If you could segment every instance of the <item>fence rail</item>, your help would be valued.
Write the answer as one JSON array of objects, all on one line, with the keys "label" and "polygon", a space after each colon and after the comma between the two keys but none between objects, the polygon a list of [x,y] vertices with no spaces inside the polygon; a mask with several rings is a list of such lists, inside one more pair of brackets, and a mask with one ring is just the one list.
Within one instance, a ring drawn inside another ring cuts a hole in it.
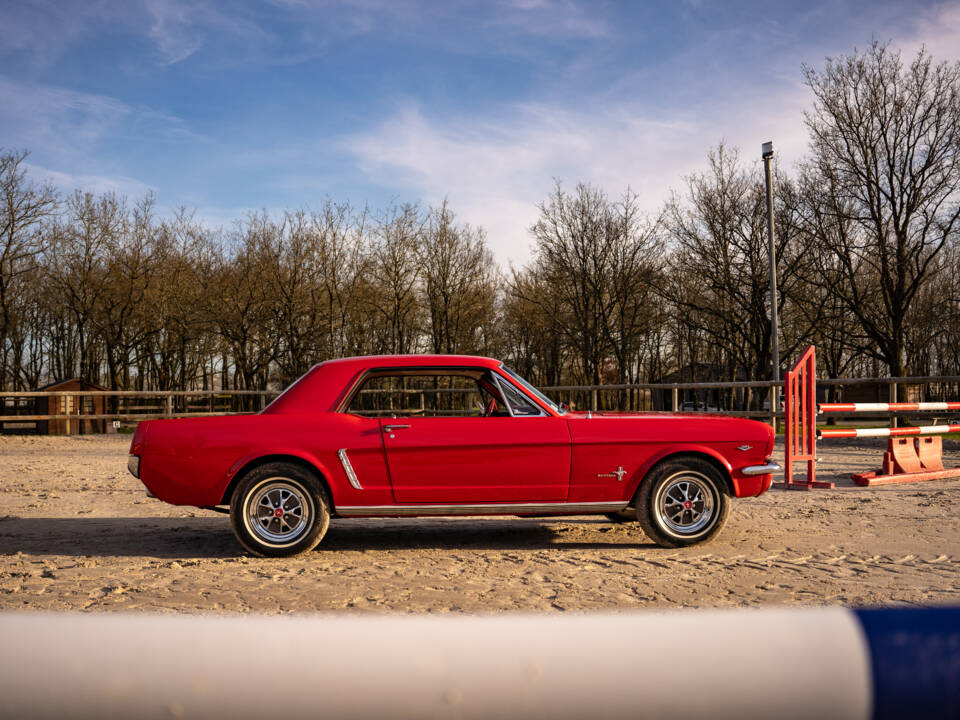
[{"label": "fence rail", "polygon": [[[257,413],[279,394],[281,390],[116,390],[112,391],[0,391],[0,429],[19,429],[15,425],[51,421],[116,421],[127,423],[151,419]],[[759,380],[755,381],[727,381],[543,386],[541,390],[558,402],[565,402],[573,408],[595,411],[616,410],[721,412],[730,415],[768,419],[772,423],[783,418],[782,412],[771,412],[770,405],[771,389],[783,387],[782,381]],[[817,384],[831,389],[831,402],[841,401],[845,393],[871,385],[875,386],[877,404],[898,403],[898,397],[906,392],[910,403],[936,401],[956,397],[960,388],[960,375],[876,378],[839,378],[818,380]],[[72,407],[67,413],[48,414],[36,411],[37,401],[46,398],[73,398]],[[475,391],[444,388],[431,389],[403,389],[408,393],[419,394]],[[869,413],[878,418],[892,418],[909,413],[896,409],[878,410]],[[102,410],[96,413],[87,399],[103,398]],[[946,409],[943,414],[950,415],[957,411]],[[845,413],[834,413],[835,417],[844,418]]]}]

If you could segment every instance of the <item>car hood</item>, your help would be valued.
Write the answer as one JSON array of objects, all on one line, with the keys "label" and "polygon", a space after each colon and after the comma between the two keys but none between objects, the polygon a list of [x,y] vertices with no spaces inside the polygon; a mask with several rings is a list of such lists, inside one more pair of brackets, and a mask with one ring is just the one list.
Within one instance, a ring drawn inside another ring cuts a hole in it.
[{"label": "car hood", "polygon": [[756,420],[712,413],[624,412],[572,412],[567,415],[573,437],[584,440],[594,438],[609,441],[637,441],[656,442],[665,441],[706,442],[739,442],[762,444],[770,451],[773,445],[774,431],[770,425]]}]

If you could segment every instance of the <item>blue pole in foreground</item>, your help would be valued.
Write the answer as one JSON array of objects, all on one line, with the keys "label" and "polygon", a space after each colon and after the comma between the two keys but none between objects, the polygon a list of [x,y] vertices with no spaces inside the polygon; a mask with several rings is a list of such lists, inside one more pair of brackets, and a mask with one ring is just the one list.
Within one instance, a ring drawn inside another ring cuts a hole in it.
[{"label": "blue pole in foreground", "polygon": [[868,643],[873,679],[874,718],[960,718],[960,608],[858,609],[855,613],[863,628]]}]

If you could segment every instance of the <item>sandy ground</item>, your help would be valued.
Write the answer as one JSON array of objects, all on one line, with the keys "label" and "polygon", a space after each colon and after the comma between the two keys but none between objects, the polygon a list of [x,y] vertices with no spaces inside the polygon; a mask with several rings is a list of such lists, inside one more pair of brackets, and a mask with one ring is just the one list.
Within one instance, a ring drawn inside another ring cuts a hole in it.
[{"label": "sandy ground", "polygon": [[[233,537],[227,516],[150,501],[125,468],[129,436],[97,437],[0,437],[0,609],[191,612],[290,612],[295,611],[460,612],[620,610],[640,607],[802,605],[899,605],[960,603],[960,480],[945,480],[873,489],[854,488],[845,476],[878,465],[882,445],[821,448],[820,475],[842,480],[838,490],[805,493],[774,490],[759,498],[735,501],[728,524],[714,543],[683,550],[667,550],[652,545],[636,524],[615,525],[594,517],[555,519],[483,519],[333,520],[328,536],[314,552],[293,559],[267,560],[246,556]],[[944,456],[949,465],[960,465],[960,451],[955,444]]]}]

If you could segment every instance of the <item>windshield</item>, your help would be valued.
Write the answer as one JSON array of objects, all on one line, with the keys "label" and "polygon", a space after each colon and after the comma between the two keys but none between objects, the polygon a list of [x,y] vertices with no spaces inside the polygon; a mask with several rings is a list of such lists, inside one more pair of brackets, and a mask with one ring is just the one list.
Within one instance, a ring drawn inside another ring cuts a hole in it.
[{"label": "windshield", "polygon": [[510,376],[514,381],[557,413],[562,415],[567,413],[566,409],[562,408],[506,365],[501,364],[500,368]]}]

